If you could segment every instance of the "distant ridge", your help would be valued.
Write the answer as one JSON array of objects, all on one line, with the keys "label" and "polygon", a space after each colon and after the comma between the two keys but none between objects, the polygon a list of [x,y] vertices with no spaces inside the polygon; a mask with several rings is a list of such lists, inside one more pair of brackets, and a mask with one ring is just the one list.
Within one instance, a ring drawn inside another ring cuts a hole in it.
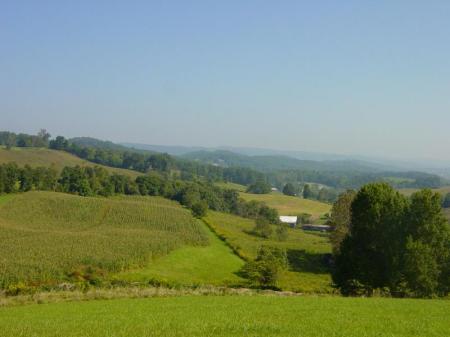
[{"label": "distant ridge", "polygon": [[136,143],[120,143],[120,145],[130,148],[149,151],[154,152],[169,153],[167,154],[178,156],[197,151],[208,150],[208,148],[204,147],[197,147],[181,146],[159,145],[144,144]]},{"label": "distant ridge", "polygon": [[287,157],[305,161],[328,162],[342,162],[340,163],[351,162],[360,164],[363,166],[370,167],[376,170],[384,170],[397,172],[414,171],[426,172],[432,174],[436,174],[450,180],[450,162],[431,160],[412,160],[390,159],[359,155],[348,155],[324,153],[305,151],[283,150],[248,147],[221,146],[212,148],[196,146],[162,145],[157,145],[134,143],[121,143],[121,145],[131,148],[142,150],[166,153],[177,156],[184,156],[196,152],[204,151],[208,152],[223,151],[233,152],[231,153],[254,157],[255,156],[270,156]]}]

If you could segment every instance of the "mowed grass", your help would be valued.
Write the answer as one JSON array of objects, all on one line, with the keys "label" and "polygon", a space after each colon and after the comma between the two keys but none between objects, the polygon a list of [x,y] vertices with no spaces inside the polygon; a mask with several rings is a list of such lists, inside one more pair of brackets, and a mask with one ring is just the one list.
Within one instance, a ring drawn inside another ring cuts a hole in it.
[{"label": "mowed grass", "polygon": [[280,215],[297,215],[303,213],[307,213],[312,215],[316,219],[323,215],[331,210],[331,205],[313,200],[304,199],[297,197],[287,196],[277,192],[273,192],[268,194],[260,194],[240,193],[240,195],[243,199],[248,201],[253,200],[265,202],[270,207],[277,209]]},{"label": "mowed grass", "polygon": [[175,250],[166,256],[155,259],[151,261],[143,268],[127,271],[114,276],[115,279],[145,283],[154,280],[161,282],[164,284],[190,286],[203,285],[226,286],[230,286],[242,284],[243,280],[236,275],[244,264],[244,261],[232,252],[232,250],[203,224],[209,240],[209,245],[205,246],[186,246]]},{"label": "mowed grass", "polygon": [[2,337],[36,336],[45,337],[136,337],[140,336],[181,337],[310,337],[446,337],[450,330],[450,301],[442,300],[408,300],[373,298],[247,296],[188,296],[177,297],[61,303],[0,308],[0,325]]},{"label": "mowed grass", "polygon": [[59,282],[67,279],[67,275],[81,266],[87,265],[97,267],[108,272],[117,272],[127,268],[145,265],[151,257],[164,255],[184,245],[207,245],[208,237],[198,220],[194,219],[189,211],[174,202],[162,198],[150,197],[123,197],[115,199],[81,197],[67,194],[51,192],[27,192],[13,197],[0,204],[0,288],[21,282],[37,285]]},{"label": "mowed grass", "polygon": [[253,220],[242,218],[234,215],[210,211],[206,217],[205,220],[213,230],[229,244],[241,256],[246,259],[255,259],[258,249],[263,245],[285,249],[288,255],[290,265],[290,269],[282,274],[278,285],[281,289],[299,292],[309,292],[328,293],[334,291],[331,287],[331,278],[328,270],[325,264],[325,254],[331,253],[331,248],[328,237],[323,234],[311,234],[299,229],[290,229],[287,241],[279,241],[274,238],[266,239],[250,234],[255,225]]},{"label": "mowed grass", "polygon": [[[419,189],[410,188],[407,188],[403,189],[399,189],[399,192],[406,196],[411,196],[412,194],[417,192],[421,190]],[[448,193],[450,193],[450,186],[445,186],[440,188],[434,189],[432,189],[432,191],[440,194],[443,196],[444,196]]]},{"label": "mowed grass", "polygon": [[98,166],[104,168],[110,172],[128,176],[134,178],[143,174],[132,170],[109,167],[93,163],[82,159],[63,151],[59,151],[43,148],[23,148],[15,147],[7,151],[4,147],[0,147],[0,164],[14,162],[21,166],[28,165],[32,167],[48,167],[53,166],[56,170],[61,171],[66,166],[72,167],[77,165],[82,166],[91,166],[89,167]]}]

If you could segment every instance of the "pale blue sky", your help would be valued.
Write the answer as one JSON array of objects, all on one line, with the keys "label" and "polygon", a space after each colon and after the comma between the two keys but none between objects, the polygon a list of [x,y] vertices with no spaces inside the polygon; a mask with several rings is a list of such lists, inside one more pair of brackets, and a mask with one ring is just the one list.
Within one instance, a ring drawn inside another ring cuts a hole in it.
[{"label": "pale blue sky", "polygon": [[450,1],[116,1],[0,1],[0,129],[29,132],[45,127],[54,135],[89,136],[112,140],[156,144],[257,146],[272,148],[383,156],[399,158],[440,158],[450,160]]}]

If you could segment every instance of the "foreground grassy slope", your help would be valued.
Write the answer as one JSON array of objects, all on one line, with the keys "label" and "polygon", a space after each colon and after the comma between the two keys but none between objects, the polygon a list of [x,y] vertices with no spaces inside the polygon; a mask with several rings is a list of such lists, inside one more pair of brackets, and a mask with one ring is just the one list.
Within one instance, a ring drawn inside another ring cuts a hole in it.
[{"label": "foreground grassy slope", "polygon": [[307,213],[313,215],[313,217],[317,219],[322,215],[329,212],[331,209],[331,205],[312,200],[303,199],[296,197],[287,196],[280,193],[274,192],[268,194],[260,194],[240,193],[240,196],[247,201],[252,200],[261,201],[266,203],[270,207],[277,209],[280,215],[297,215],[303,213]]},{"label": "foreground grassy slope", "polygon": [[185,246],[175,250],[166,256],[155,259],[149,262],[147,266],[138,269],[126,271],[114,276],[115,279],[122,280],[146,283],[150,281],[162,282],[163,284],[191,286],[198,285],[213,285],[217,286],[238,285],[243,283],[242,279],[236,275],[244,264],[244,261],[234,254],[230,248],[214,234],[203,224],[206,233],[208,233],[209,245],[205,246]]},{"label": "foreground grassy slope", "polygon": [[327,236],[319,234],[310,234],[298,229],[289,229],[289,235],[287,241],[278,241],[274,238],[270,239],[265,239],[249,234],[255,225],[253,220],[247,219],[232,215],[223,213],[210,211],[205,219],[212,229],[231,246],[237,251],[239,255],[247,259],[254,259],[260,246],[264,245],[286,249],[290,265],[290,269],[282,274],[280,279],[279,286],[284,290],[289,290],[301,292],[314,292],[327,293],[332,291],[330,286],[331,280],[330,275],[324,263],[325,255],[331,252],[331,247]]},{"label": "foreground grassy slope", "polygon": [[43,148],[13,148],[7,151],[4,147],[0,147],[0,164],[12,162],[16,162],[20,166],[28,165],[32,167],[49,167],[53,165],[59,172],[65,166],[99,166],[104,168],[111,172],[128,176],[134,178],[141,174],[141,173],[130,170],[109,167],[93,163],[79,158],[73,155],[63,151],[59,151]]},{"label": "foreground grassy slope", "polygon": [[145,265],[150,257],[164,255],[177,248],[186,244],[199,245],[207,244],[208,238],[199,221],[193,218],[190,213],[176,203],[165,199],[152,197],[123,197],[115,199],[97,198],[89,198],[51,192],[28,192],[11,197],[0,205],[0,287],[23,281],[36,284],[57,282],[66,279],[68,274],[84,265],[92,265],[107,271],[118,271],[131,266]]},{"label": "foreground grassy slope", "polygon": [[450,301],[436,300],[410,300],[325,297],[224,296],[194,296],[183,297],[117,300],[49,304],[4,308],[0,308],[0,325],[3,337],[29,336],[52,337],[62,336],[69,337],[126,337],[145,336],[174,337],[204,337],[208,336],[229,337],[357,337],[446,337],[450,329],[450,321],[447,316],[450,311]]}]

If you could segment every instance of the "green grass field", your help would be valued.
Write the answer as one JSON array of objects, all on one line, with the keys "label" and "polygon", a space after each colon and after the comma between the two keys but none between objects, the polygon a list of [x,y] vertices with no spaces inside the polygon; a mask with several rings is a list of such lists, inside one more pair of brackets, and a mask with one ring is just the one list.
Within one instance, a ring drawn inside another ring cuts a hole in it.
[{"label": "green grass field", "polygon": [[32,167],[49,167],[53,165],[59,172],[63,167],[68,166],[72,167],[77,165],[82,166],[91,166],[89,167],[98,166],[104,168],[110,172],[128,176],[134,178],[143,174],[138,172],[130,170],[109,167],[93,163],[79,158],[73,155],[63,151],[59,151],[43,148],[21,148],[15,147],[10,150],[6,150],[4,147],[0,147],[0,164],[14,162],[21,166],[28,165]]},{"label": "green grass field", "polygon": [[284,290],[288,290],[300,292],[311,292],[328,293],[332,291],[330,284],[331,280],[330,275],[323,262],[325,254],[331,253],[331,248],[328,237],[322,234],[310,234],[298,229],[289,229],[288,241],[278,241],[274,238],[268,239],[264,239],[248,233],[254,228],[254,222],[255,221],[224,213],[210,211],[205,219],[212,229],[238,252],[240,256],[249,259],[255,258],[258,250],[261,245],[284,248],[287,252],[291,268],[282,274],[278,286]]},{"label": "green grass field", "polygon": [[60,303],[0,308],[0,329],[2,337],[36,336],[43,337],[135,337],[139,336],[178,337],[278,337],[445,337],[449,335],[450,327],[450,301],[440,300],[408,300],[373,298],[304,297],[250,296],[187,296],[179,297]]},{"label": "green grass field", "polygon": [[162,256],[184,245],[204,245],[208,243],[208,237],[202,224],[191,216],[190,212],[174,202],[162,198],[148,197],[90,198],[52,192],[28,192],[12,196],[0,205],[0,287],[23,281],[36,285],[43,284],[51,284],[67,279],[67,275],[83,265],[92,265],[106,271],[116,272],[128,267],[145,265],[152,256]]},{"label": "green grass field", "polygon": [[270,207],[277,209],[280,215],[297,215],[303,213],[307,213],[312,215],[316,219],[323,215],[331,210],[331,205],[317,201],[288,196],[275,192],[268,194],[260,194],[240,193],[240,196],[247,201],[252,200],[261,201],[266,203]]},{"label": "green grass field", "polygon": [[150,261],[146,267],[127,271],[114,276],[115,279],[145,283],[151,280],[155,280],[172,285],[182,285],[187,286],[204,285],[227,286],[238,285],[244,283],[242,279],[235,274],[243,267],[244,261],[234,254],[230,248],[222,241],[213,234],[209,228],[203,225],[208,235],[209,241],[209,245],[205,246],[187,246],[177,249],[165,256]]}]

